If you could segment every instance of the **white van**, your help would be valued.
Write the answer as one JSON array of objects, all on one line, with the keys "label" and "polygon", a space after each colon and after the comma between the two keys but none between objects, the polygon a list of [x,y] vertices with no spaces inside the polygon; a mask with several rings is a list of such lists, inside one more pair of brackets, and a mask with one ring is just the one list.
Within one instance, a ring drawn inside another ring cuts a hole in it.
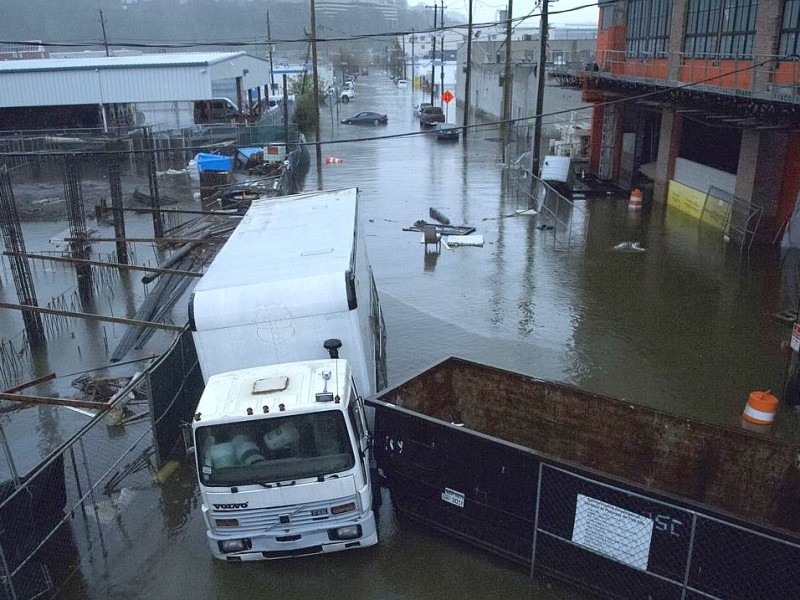
[{"label": "white van", "polygon": [[238,105],[228,98],[213,98],[213,99],[194,101],[194,119],[196,124],[219,122],[227,122],[238,119],[240,116]]}]

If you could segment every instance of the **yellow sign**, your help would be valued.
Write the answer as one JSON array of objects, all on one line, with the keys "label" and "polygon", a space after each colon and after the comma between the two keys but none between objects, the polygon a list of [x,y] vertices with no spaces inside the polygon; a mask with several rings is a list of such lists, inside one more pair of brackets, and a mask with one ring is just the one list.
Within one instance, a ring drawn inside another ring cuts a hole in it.
[{"label": "yellow sign", "polygon": [[721,199],[709,196],[705,193],[670,179],[667,197],[668,206],[675,208],[699,220],[702,216],[702,222],[721,230],[728,228],[731,208],[731,204]]}]

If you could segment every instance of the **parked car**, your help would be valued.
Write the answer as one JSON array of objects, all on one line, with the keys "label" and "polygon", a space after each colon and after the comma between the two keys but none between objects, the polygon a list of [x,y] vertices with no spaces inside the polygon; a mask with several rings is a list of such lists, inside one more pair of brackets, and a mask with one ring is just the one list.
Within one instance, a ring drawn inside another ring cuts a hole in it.
[{"label": "parked car", "polygon": [[364,111],[341,120],[341,124],[371,124],[375,125],[388,123],[388,118],[386,114],[372,111]]},{"label": "parked car", "polygon": [[407,86],[407,80],[403,79],[401,79],[396,82],[398,88],[406,88]]},{"label": "parked car", "polygon": [[459,138],[461,127],[452,123],[436,123],[433,130],[436,136],[437,140],[450,141],[457,141]]},{"label": "parked car", "polygon": [[417,104],[414,109],[415,113],[418,117],[420,116],[424,108],[431,106],[432,106],[432,104],[427,102],[422,102],[424,103]]},{"label": "parked car", "polygon": [[441,107],[435,106],[428,106],[423,108],[419,117],[420,125],[424,127],[430,127],[437,123],[443,123],[445,120],[445,116]]}]

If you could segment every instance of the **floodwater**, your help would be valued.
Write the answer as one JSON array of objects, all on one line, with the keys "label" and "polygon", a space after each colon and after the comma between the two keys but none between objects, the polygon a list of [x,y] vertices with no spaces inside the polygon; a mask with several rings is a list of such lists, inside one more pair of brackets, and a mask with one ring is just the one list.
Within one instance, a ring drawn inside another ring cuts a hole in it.
[{"label": "floodwater", "polygon": [[[789,330],[769,316],[778,309],[780,276],[774,256],[743,255],[716,235],[699,229],[697,222],[646,201],[642,213],[628,212],[625,197],[610,196],[578,202],[571,214],[575,234],[567,248],[555,243],[553,230],[540,229],[544,219],[514,214],[521,205],[505,184],[498,130],[490,127],[471,131],[468,144],[441,142],[428,133],[420,134],[412,106],[427,99],[418,91],[397,88],[386,75],[377,72],[356,81],[357,96],[351,103],[323,109],[323,156],[342,158],[344,162],[322,166],[324,189],[357,186],[360,190],[360,214],[387,324],[389,383],[396,383],[452,354],[713,422],[740,427],[740,416],[750,390],[781,389],[786,360],[779,347]],[[267,594],[280,597],[325,598],[345,595],[357,598],[574,598],[580,592],[529,575],[522,569],[396,518],[386,496],[380,510],[380,544],[374,548],[337,555],[264,563],[225,564],[213,560],[207,550],[193,470],[184,466],[166,486],[136,490],[134,525],[123,532],[125,543],[100,562],[84,565],[82,593],[94,598],[239,598]],[[435,207],[455,224],[473,225],[485,245],[427,251],[418,232],[403,231],[419,219],[429,220],[429,207]],[[365,109],[388,113],[387,126],[347,126],[338,121]],[[558,110],[580,105],[578,94],[550,88],[545,109]],[[797,430],[795,414],[783,407],[771,435],[793,436]],[[108,358],[99,341],[76,362]],[[636,241],[644,251],[615,251],[614,245]],[[47,240],[57,225],[41,224],[37,240]],[[305,188],[318,188],[314,164]]]}]

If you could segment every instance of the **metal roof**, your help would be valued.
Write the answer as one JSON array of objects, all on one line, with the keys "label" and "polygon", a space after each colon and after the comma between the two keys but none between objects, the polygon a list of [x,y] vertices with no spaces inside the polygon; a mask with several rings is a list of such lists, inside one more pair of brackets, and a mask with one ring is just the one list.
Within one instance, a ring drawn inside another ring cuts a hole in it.
[{"label": "metal roof", "polygon": [[33,59],[6,61],[0,62],[0,74],[11,73],[69,70],[136,68],[167,67],[208,66],[247,55],[245,52],[230,52],[228,53],[171,53],[145,54],[134,56],[111,56],[105,57]]},{"label": "metal roof", "polygon": [[21,107],[199,100],[213,98],[212,81],[231,80],[241,77],[243,90],[264,86],[269,82],[269,62],[240,51],[221,53],[164,53],[133,56],[13,60],[0,62],[0,107]]}]

